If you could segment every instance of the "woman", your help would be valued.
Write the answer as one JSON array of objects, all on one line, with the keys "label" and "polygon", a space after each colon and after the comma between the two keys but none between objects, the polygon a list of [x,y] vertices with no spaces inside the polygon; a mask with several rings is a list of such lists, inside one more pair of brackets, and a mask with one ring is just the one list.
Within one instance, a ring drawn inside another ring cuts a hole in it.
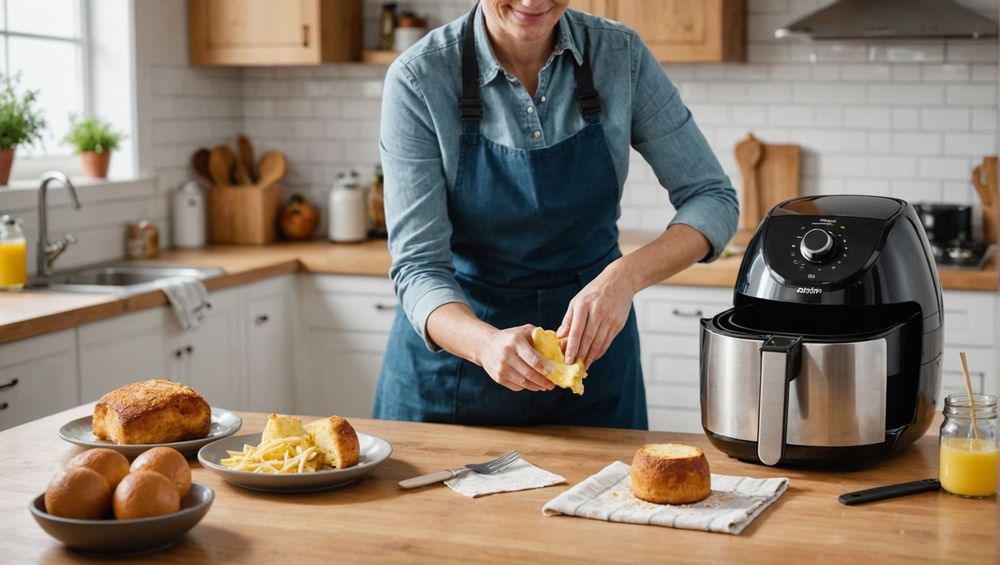
[{"label": "woman", "polygon": [[[647,419],[635,317],[631,303],[635,293],[697,262],[715,259],[736,228],[737,204],[732,186],[654,56],[631,29],[617,23],[566,9],[570,0],[484,0],[471,14],[435,30],[396,60],[387,73],[381,127],[381,146],[393,279],[400,302],[380,376],[374,411],[379,418],[489,425],[570,424],[646,429]],[[616,225],[631,145],[651,164],[678,212],[668,228],[655,240],[625,258],[620,255]],[[583,359],[589,371],[582,397],[554,387],[544,374],[552,368],[532,347],[530,332],[537,325],[566,337],[566,362]]]}]

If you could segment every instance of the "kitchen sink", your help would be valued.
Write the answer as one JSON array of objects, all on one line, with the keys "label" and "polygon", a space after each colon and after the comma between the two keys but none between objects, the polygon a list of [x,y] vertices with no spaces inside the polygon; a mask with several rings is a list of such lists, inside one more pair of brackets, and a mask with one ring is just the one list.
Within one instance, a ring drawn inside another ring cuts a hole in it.
[{"label": "kitchen sink", "polygon": [[68,292],[119,294],[135,294],[155,289],[170,279],[180,277],[191,277],[201,279],[225,273],[221,268],[204,268],[198,267],[109,264],[82,268],[56,273],[43,280],[34,280],[29,287]]}]

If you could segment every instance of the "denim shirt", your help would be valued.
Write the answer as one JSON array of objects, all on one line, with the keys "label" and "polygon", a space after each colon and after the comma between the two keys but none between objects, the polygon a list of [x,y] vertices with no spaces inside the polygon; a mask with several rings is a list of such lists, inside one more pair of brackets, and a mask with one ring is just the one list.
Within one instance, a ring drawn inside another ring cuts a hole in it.
[{"label": "denim shirt", "polygon": [[[486,33],[480,6],[476,14],[476,48],[480,71],[480,94],[485,110],[479,133],[496,143],[521,149],[543,149],[575,134],[586,125],[577,102],[573,60],[582,61],[583,41],[587,40],[595,84],[603,103],[601,119],[616,172],[620,197],[628,172],[630,145],[649,162],[677,212],[670,224],[687,224],[705,235],[713,249],[703,261],[715,260],[736,229],[738,206],[735,191],[679,95],[650,50],[633,30],[622,24],[568,9],[559,22],[555,49],[541,71],[534,97],[499,64]],[[434,30],[400,56],[388,69],[383,96],[380,141],[390,253],[393,259],[390,273],[401,305],[411,324],[432,350],[438,349],[426,335],[426,320],[435,309],[450,302],[468,303],[454,276],[450,243],[452,234],[447,195],[456,180],[462,125],[457,107],[461,91],[461,37],[465,16]]]}]

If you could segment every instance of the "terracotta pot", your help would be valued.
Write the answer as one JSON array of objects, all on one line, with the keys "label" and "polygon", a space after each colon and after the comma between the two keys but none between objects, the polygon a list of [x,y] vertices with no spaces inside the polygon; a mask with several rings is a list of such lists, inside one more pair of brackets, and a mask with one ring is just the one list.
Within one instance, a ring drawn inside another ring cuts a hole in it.
[{"label": "terracotta pot", "polygon": [[111,151],[101,153],[91,152],[80,152],[81,156],[85,175],[92,178],[106,178],[108,173],[110,163]]},{"label": "terracotta pot", "polygon": [[6,150],[0,150],[0,186],[4,186],[8,184],[13,161],[15,153],[15,149],[10,149]]}]

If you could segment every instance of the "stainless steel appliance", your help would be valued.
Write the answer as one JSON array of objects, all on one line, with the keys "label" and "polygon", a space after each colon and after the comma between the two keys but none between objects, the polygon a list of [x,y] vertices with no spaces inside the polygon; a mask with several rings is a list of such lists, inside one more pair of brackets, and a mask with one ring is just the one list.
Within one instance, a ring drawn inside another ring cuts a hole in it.
[{"label": "stainless steel appliance", "polygon": [[900,450],[919,438],[931,424],[939,391],[943,329],[940,284],[927,239],[913,208],[902,199],[840,195],[797,198],[774,207],[757,229],[744,256],[735,290],[733,308],[701,322],[701,403],[703,428],[714,445],[731,456],[768,465],[797,464],[830,467],[857,467],[871,464]]},{"label": "stainless steel appliance", "polygon": [[987,242],[974,240],[972,234],[972,206],[960,204],[925,203],[927,202],[912,204],[925,230],[935,262],[940,266],[978,270],[982,268],[993,250]]}]

